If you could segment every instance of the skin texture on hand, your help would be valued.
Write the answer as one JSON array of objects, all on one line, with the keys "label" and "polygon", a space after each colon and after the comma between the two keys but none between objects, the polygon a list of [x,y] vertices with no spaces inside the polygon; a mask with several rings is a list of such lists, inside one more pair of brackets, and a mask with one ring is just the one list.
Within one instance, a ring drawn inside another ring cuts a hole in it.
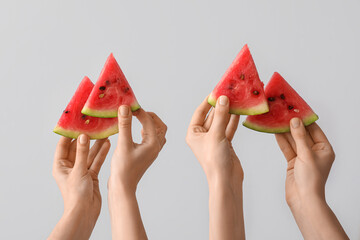
[{"label": "skin texture on hand", "polygon": [[111,161],[111,174],[108,183],[109,194],[108,195],[109,208],[111,217],[112,233],[113,239],[124,239],[128,240],[137,239],[147,239],[146,233],[142,221],[136,197],[136,189],[139,182],[145,172],[155,160],[164,145],[166,141],[165,135],[168,128],[155,113],[146,112],[142,109],[137,110],[134,115],[140,122],[143,127],[141,132],[143,141],[139,144],[133,142],[131,130],[132,116],[132,112],[128,106],[120,106],[118,115],[119,123],[119,133],[117,146]]},{"label": "skin texture on hand", "polygon": [[193,116],[187,132],[186,142],[190,147],[201,165],[206,175],[209,186],[209,215],[210,217],[209,230],[210,239],[215,240],[240,239],[245,239],[243,212],[242,185],[244,174],[239,160],[232,146],[231,141],[236,131],[239,120],[239,116],[229,114],[229,99],[225,96],[221,96],[218,100],[216,107],[209,112],[211,107],[207,102],[207,97],[196,110]]},{"label": "skin texture on hand", "polygon": [[325,186],[332,164],[335,159],[335,155],[330,143],[319,126],[315,123],[305,128],[301,120],[297,118],[291,119],[291,133],[276,134],[276,140],[288,163],[285,187],[286,195],[286,200],[305,239],[349,239],[335,215],[327,204],[325,198]]},{"label": "skin texture on hand", "polygon": [[102,165],[110,148],[110,143],[108,139],[97,140],[89,151],[90,139],[85,135],[81,135],[76,141],[65,137],[61,137],[58,143],[55,154],[53,168],[53,175],[58,185],[64,200],[64,214],[50,235],[48,239],[89,239],[101,210],[101,197],[99,188],[98,175]]}]

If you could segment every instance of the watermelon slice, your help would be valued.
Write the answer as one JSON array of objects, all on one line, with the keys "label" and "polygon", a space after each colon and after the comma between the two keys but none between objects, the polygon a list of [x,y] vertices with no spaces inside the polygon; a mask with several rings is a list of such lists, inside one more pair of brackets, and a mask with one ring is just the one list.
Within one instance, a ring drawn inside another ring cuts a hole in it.
[{"label": "watermelon slice", "polygon": [[84,107],[81,112],[86,115],[97,117],[106,118],[112,118],[117,117],[118,109],[119,105],[126,105],[130,106],[132,111],[135,111],[140,108],[135,96],[120,67],[114,57],[112,53],[111,53],[106,62],[103,68],[99,78],[95,85]]},{"label": "watermelon slice", "polygon": [[252,115],[261,114],[269,111],[268,105],[264,93],[263,84],[260,80],[254,61],[247,45],[245,45],[239,53],[220,81],[210,95],[208,99],[208,103],[215,107],[218,98],[222,95],[226,95],[230,101],[230,113],[241,115]]},{"label": "watermelon slice", "polygon": [[86,134],[92,139],[100,139],[105,138],[118,132],[118,124],[117,118],[99,118],[87,116],[82,114],[81,111],[92,90],[94,85],[88,77],[84,77],[66,108],[60,118],[56,126],[53,131],[58,134],[68,137],[73,138],[77,138],[81,134]]},{"label": "watermelon slice", "polygon": [[290,127],[289,123],[292,118],[296,117],[302,119],[305,126],[309,125],[316,121],[318,117],[311,108],[301,97],[285,80],[279,73],[275,72],[267,85],[265,89],[265,94],[268,100],[270,111],[267,113],[260,115],[252,116],[248,116],[243,125],[251,129],[262,132],[273,133],[281,133],[290,131]]}]

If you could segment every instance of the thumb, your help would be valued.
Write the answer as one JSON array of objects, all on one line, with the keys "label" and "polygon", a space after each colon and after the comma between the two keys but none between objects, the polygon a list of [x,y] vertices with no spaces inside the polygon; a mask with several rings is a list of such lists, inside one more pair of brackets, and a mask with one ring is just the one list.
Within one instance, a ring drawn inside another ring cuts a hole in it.
[{"label": "thumb", "polygon": [[225,137],[225,134],[226,128],[230,119],[229,108],[229,100],[227,96],[220,96],[218,99],[216,104],[214,118],[211,126],[209,131],[211,131],[220,138]]},{"label": "thumb", "polygon": [[293,118],[292,120],[291,118],[290,124],[291,134],[295,142],[296,145],[297,155],[307,153],[310,151],[310,145],[309,147],[306,137],[307,139],[307,133],[302,121],[298,118]]},{"label": "thumb", "polygon": [[78,137],[77,141],[76,156],[74,167],[74,171],[79,173],[82,174],[86,172],[87,170],[87,162],[89,151],[89,147],[90,143],[88,135],[82,134]]},{"label": "thumb", "polygon": [[124,146],[122,147],[128,148],[132,146],[133,142],[131,130],[132,122],[132,114],[129,106],[123,105],[121,105],[118,110],[118,126],[119,130],[118,141],[118,146]]}]

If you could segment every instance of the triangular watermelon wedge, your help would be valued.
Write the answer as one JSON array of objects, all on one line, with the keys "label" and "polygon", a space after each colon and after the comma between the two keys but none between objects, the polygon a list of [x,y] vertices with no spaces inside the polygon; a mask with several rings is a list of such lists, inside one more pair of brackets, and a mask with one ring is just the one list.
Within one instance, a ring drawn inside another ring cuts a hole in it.
[{"label": "triangular watermelon wedge", "polygon": [[111,53],[106,62],[103,68],[99,78],[94,87],[84,107],[81,112],[86,115],[103,118],[110,118],[117,117],[118,109],[119,105],[126,105],[130,106],[132,111],[137,111],[140,107],[133,92],[120,67],[114,57],[112,53]]},{"label": "triangular watermelon wedge", "polygon": [[290,131],[290,120],[295,117],[302,119],[305,126],[309,125],[316,121],[318,117],[311,108],[301,97],[285,80],[279,73],[275,72],[267,85],[265,89],[265,94],[268,100],[270,111],[267,113],[260,115],[252,116],[248,116],[243,125],[251,129],[262,132],[273,133],[281,133]]},{"label": "triangular watermelon wedge", "polygon": [[88,77],[84,77],[66,108],[65,109],[53,131],[58,134],[68,137],[73,138],[77,138],[80,134],[84,134],[88,135],[92,139],[100,139],[105,138],[118,132],[118,122],[117,118],[99,118],[87,116],[81,113],[81,111],[94,86]]},{"label": "triangular watermelon wedge", "polygon": [[261,114],[269,111],[268,105],[264,93],[263,84],[260,80],[254,61],[247,45],[245,45],[225,73],[220,81],[210,95],[208,99],[208,103],[215,107],[218,98],[222,95],[226,95],[230,101],[230,108],[229,112],[233,114],[244,115],[252,115]]}]

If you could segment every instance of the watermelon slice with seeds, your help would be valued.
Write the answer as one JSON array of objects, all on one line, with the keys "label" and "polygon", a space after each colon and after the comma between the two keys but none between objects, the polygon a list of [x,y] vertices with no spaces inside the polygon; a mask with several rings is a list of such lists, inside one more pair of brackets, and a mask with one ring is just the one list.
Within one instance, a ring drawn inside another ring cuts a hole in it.
[{"label": "watermelon slice with seeds", "polygon": [[106,118],[112,118],[117,117],[118,109],[119,105],[126,105],[130,106],[132,111],[137,111],[140,107],[133,92],[120,67],[114,57],[112,53],[111,53],[106,62],[103,68],[99,78],[94,87],[84,107],[81,112],[86,115],[95,117]]},{"label": "watermelon slice with seeds", "polygon": [[208,99],[208,103],[215,107],[218,98],[222,95],[226,95],[230,101],[230,108],[229,112],[233,114],[244,115],[252,115],[261,114],[269,111],[268,105],[265,96],[263,87],[264,85],[260,80],[256,67],[249,49],[246,44],[239,53],[220,81],[210,95]]},{"label": "watermelon slice with seeds", "polygon": [[270,110],[268,113],[254,116],[248,116],[243,125],[251,129],[262,132],[273,133],[281,133],[290,131],[290,120],[295,117],[300,118],[303,122],[305,126],[309,125],[316,121],[318,117],[307,103],[301,97],[286,81],[279,73],[275,72],[267,85],[265,89],[265,94],[267,98]]},{"label": "watermelon slice with seeds", "polygon": [[84,134],[88,135],[92,139],[100,139],[105,138],[118,132],[118,122],[117,118],[99,118],[87,116],[81,113],[83,107],[90,94],[93,89],[94,85],[88,77],[84,77],[66,108],[65,109],[53,131],[58,134],[68,137],[73,138],[77,138],[80,134]]}]

